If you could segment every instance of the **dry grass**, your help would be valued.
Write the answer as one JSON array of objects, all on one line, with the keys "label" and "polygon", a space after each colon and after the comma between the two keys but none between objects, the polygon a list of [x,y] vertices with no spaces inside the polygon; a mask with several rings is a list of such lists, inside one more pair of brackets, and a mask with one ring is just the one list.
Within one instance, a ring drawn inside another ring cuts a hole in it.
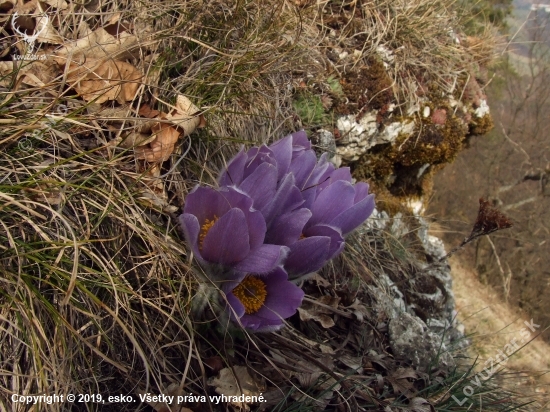
[{"label": "dry grass", "polygon": [[[2,123],[0,142],[0,404],[9,410],[11,394],[134,394],[138,390],[158,393],[174,383],[191,395],[208,392],[206,378],[216,371],[209,361],[221,359],[224,365],[247,364],[287,391],[289,411],[307,402],[288,394],[291,389],[314,396],[316,387],[305,389],[290,381],[268,354],[270,349],[306,354],[308,359],[322,359],[321,346],[310,347],[319,325],[290,328],[280,337],[250,336],[221,327],[215,303],[198,299],[200,274],[194,272],[171,210],[180,208],[188,191],[198,183],[214,185],[217,171],[234,152],[238,143],[268,142],[302,126],[292,105],[293,94],[302,82],[324,83],[333,72],[339,74],[354,68],[331,64],[325,51],[332,46],[361,50],[356,67],[368,61],[381,45],[393,51],[396,63],[391,74],[402,103],[414,98],[418,73],[424,73],[425,79],[449,87],[460,73],[464,55],[447,31],[458,20],[443,1],[322,2],[302,9],[290,1],[193,1],[105,2],[99,10],[80,8],[56,22],[60,35],[74,41],[84,21],[93,30],[105,26],[116,13],[133,27],[141,45],[131,62],[147,75],[136,100],[115,123],[107,111],[116,105],[87,103],[68,88],[63,74],[39,88],[20,85],[15,72],[3,79],[0,92]],[[135,124],[139,105],[146,103],[160,110],[167,109],[179,93],[188,96],[204,113],[208,126],[180,142],[170,160],[161,166],[158,179],[151,178],[152,166],[135,159],[133,152],[110,143]],[[403,246],[391,244],[400,254],[394,260],[384,240],[349,249],[345,257],[326,270],[337,286],[365,294],[368,282],[378,273],[401,266],[410,269]],[[343,385],[338,398],[343,408],[357,407],[357,392],[365,405],[384,407],[392,402],[375,400],[368,380],[345,380],[345,367],[337,372],[323,368],[325,374]],[[353,325],[360,336],[352,344],[364,351],[383,342],[373,325]],[[46,119],[62,103],[70,111],[53,124]],[[159,185],[164,193],[161,203],[150,203],[152,188]],[[112,404],[112,410],[136,410],[137,404]],[[63,404],[41,405],[42,411],[66,410]],[[107,406],[92,404],[79,405],[87,410],[107,410]],[[336,36],[331,37],[330,19],[338,18]],[[363,261],[366,255],[376,264],[369,266]],[[43,130],[31,138],[32,130]]]}]

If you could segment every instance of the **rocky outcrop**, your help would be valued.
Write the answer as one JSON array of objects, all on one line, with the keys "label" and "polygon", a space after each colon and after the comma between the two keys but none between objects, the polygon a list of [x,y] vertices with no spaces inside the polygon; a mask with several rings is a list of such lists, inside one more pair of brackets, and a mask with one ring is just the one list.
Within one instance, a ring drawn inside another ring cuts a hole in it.
[{"label": "rocky outcrop", "polygon": [[401,270],[389,270],[375,278],[370,288],[370,294],[373,298],[373,307],[378,319],[386,319],[388,325],[389,343],[394,356],[409,362],[418,369],[426,371],[435,367],[449,372],[455,365],[452,352],[468,345],[463,326],[457,321],[450,266],[446,263],[433,263],[446,254],[443,242],[438,238],[428,234],[428,224],[423,218],[415,217],[408,224],[404,222],[404,217],[400,212],[392,218],[384,211],[375,211],[372,216],[361,229],[365,236],[384,236],[383,232],[397,242],[410,242],[410,236],[414,236],[421,243],[421,250],[414,255],[408,255],[406,259],[409,273],[402,277],[398,274]]},{"label": "rocky outcrop", "polygon": [[395,197],[406,203],[411,199],[424,205],[431,192],[433,175],[445,164],[451,162],[462,149],[470,136],[484,134],[493,127],[487,99],[482,88],[486,80],[486,71],[469,53],[469,46],[465,36],[460,36],[450,31],[451,39],[462,58],[453,71],[440,78],[434,69],[430,75],[412,70],[412,74],[397,81],[394,74],[398,65],[397,51],[383,45],[378,46],[363,65],[357,64],[358,50],[344,47],[334,47],[326,53],[333,65],[344,70],[336,88],[331,80],[330,92],[335,101],[330,108],[334,114],[331,130],[323,129],[318,131],[319,139],[328,142],[333,137],[335,150],[332,160],[336,166],[349,165],[357,179],[371,182],[376,187],[375,191]]}]

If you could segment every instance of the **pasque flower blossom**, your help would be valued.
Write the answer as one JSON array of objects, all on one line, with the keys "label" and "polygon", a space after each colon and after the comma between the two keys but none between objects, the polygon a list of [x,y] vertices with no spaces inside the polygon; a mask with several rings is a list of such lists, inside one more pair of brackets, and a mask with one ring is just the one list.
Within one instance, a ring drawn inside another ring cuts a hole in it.
[{"label": "pasque flower blossom", "polygon": [[187,240],[195,256],[201,263],[219,266],[239,272],[268,273],[275,269],[283,260],[287,253],[287,248],[283,245],[265,244],[266,223],[261,213],[252,208],[253,199],[231,187],[216,190],[205,187],[197,187],[187,196],[183,214],[180,217],[180,222]]},{"label": "pasque flower blossom", "polygon": [[289,281],[317,271],[344,249],[346,236],[364,222],[374,210],[374,196],[368,192],[369,186],[365,182],[353,183],[349,168],[336,168],[328,160],[326,152],[318,159],[304,131],[298,131],[268,146],[264,145],[241,151],[230,160],[218,179],[220,190],[197,187],[187,196],[184,212],[180,219],[186,238],[198,260],[216,276],[215,281],[221,280],[233,318],[250,330],[274,330],[284,325],[282,320],[294,314],[303,297],[303,292]]},{"label": "pasque flower blossom", "polygon": [[285,319],[293,315],[301,304],[304,293],[299,287],[288,281],[287,273],[280,267],[266,275],[249,274],[241,282],[230,282],[224,285],[231,318],[235,321],[239,320],[245,328],[255,331],[272,331],[282,328]]}]

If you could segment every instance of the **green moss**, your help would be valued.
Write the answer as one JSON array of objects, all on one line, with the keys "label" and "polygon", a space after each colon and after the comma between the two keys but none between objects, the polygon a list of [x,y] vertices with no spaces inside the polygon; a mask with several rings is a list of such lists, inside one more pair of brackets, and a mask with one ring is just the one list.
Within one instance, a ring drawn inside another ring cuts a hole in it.
[{"label": "green moss", "polygon": [[344,95],[344,90],[343,92],[342,86],[339,81],[336,77],[331,75],[327,78],[326,82],[330,88],[331,92],[336,96],[340,97]]},{"label": "green moss", "polygon": [[320,97],[306,92],[302,92],[298,94],[293,102],[293,106],[303,123],[310,125],[319,125],[325,123],[327,117]]}]

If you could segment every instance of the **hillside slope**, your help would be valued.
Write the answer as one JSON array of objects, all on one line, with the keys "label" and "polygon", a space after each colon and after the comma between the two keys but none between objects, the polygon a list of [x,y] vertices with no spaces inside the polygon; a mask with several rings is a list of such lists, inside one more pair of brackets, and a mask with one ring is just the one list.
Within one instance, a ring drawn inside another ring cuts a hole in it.
[{"label": "hillside slope", "polygon": [[[531,321],[531,315],[517,313],[515,309],[500,300],[497,293],[489,286],[481,283],[478,278],[476,273],[463,266],[460,261],[460,257],[455,256],[451,261],[453,280],[453,284],[459,321],[464,324],[466,334],[470,336],[473,343],[470,349],[470,356],[475,357],[479,356],[478,364],[483,365],[489,358],[498,356],[498,351],[502,349],[514,338],[519,339],[519,331],[525,326],[524,321]],[[531,392],[539,395],[546,400],[546,408],[549,408],[548,400],[550,389],[550,346],[533,332],[533,340],[517,353],[511,356],[506,366],[511,373],[508,385],[517,387],[522,392]],[[532,319],[536,325],[538,319]]]}]

